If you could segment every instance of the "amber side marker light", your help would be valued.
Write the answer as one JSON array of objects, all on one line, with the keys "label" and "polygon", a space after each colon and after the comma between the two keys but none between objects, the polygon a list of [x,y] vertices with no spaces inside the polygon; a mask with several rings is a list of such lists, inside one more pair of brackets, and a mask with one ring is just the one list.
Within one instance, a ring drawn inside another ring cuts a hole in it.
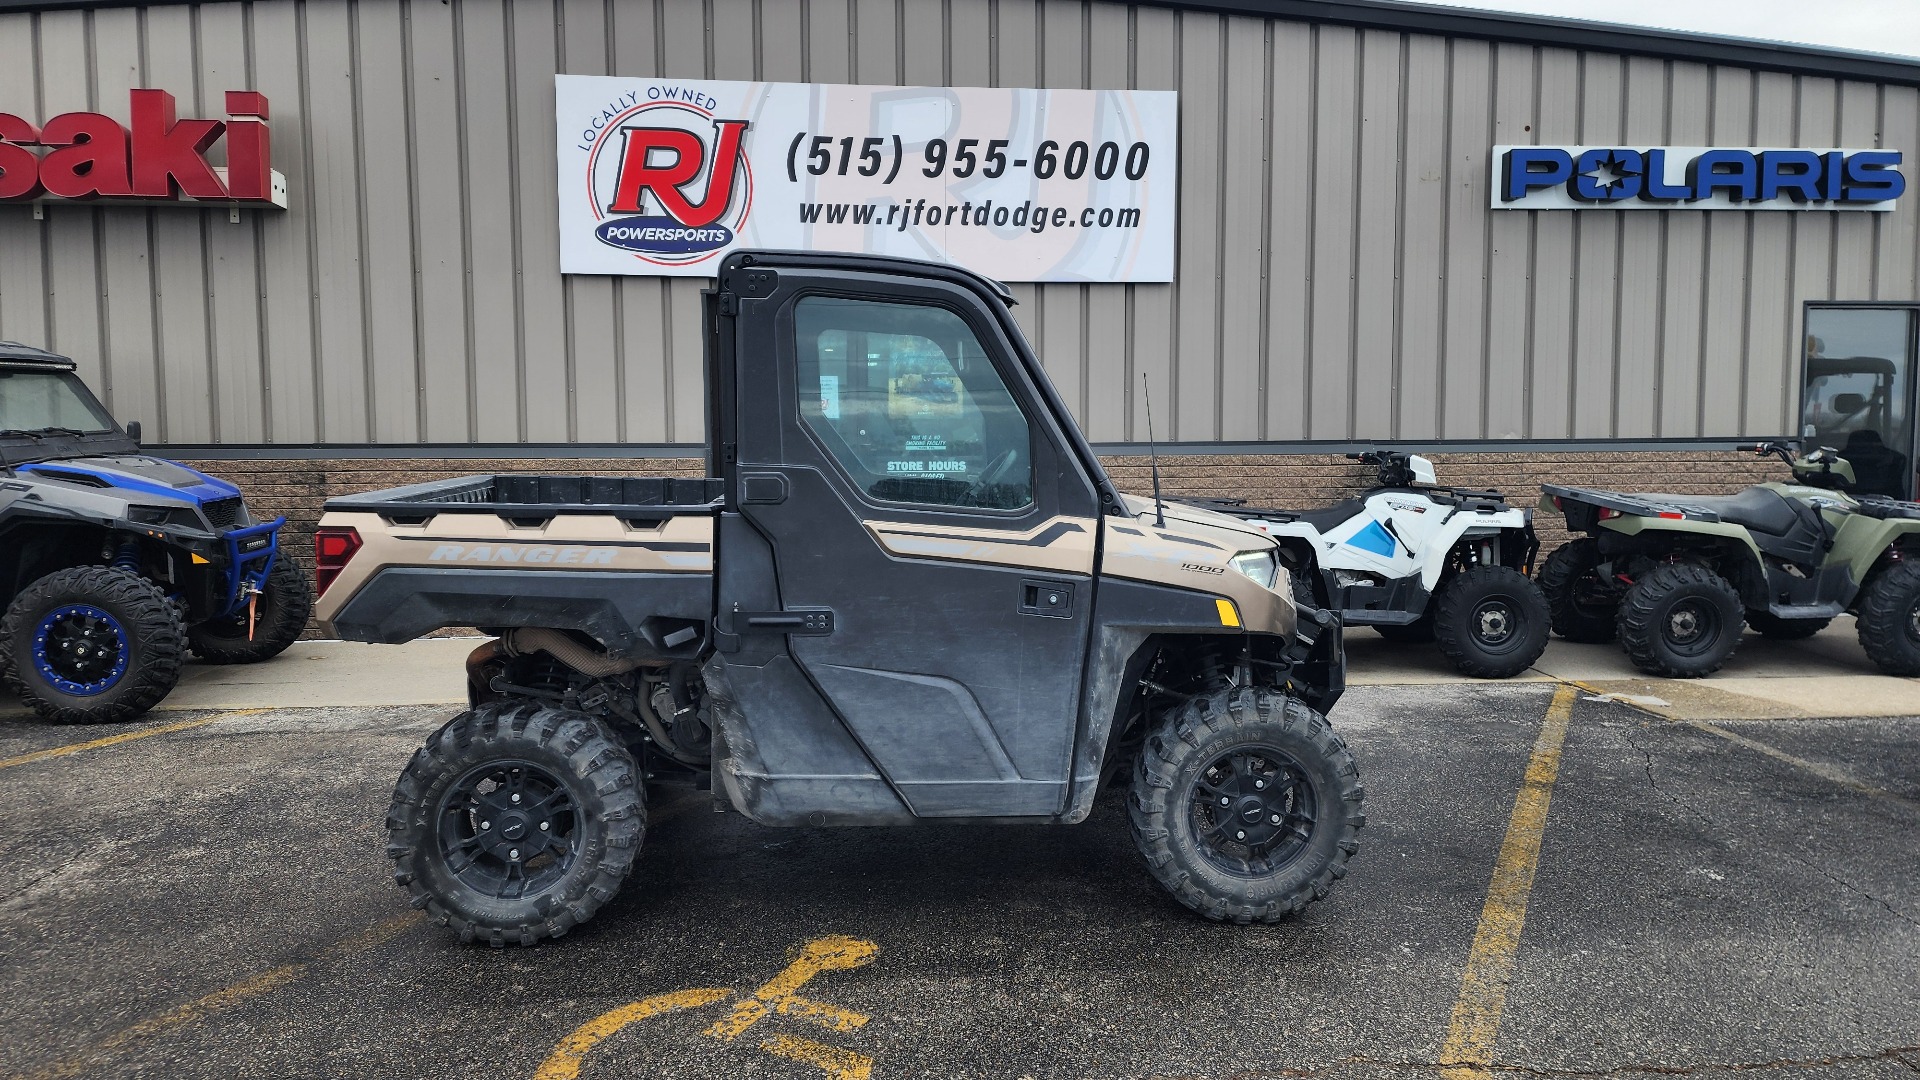
[{"label": "amber side marker light", "polygon": [[322,527],[315,531],[315,575],[317,592],[322,595],[344,569],[362,546],[362,542],[356,530],[350,527]]}]

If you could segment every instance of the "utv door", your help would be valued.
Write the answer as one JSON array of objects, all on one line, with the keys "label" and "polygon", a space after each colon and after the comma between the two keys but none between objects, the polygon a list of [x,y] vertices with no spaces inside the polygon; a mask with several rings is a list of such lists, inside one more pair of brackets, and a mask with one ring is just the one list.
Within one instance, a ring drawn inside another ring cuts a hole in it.
[{"label": "utv door", "polygon": [[[720,532],[719,623],[729,682],[757,731],[756,748],[784,817],[810,802],[868,798],[851,774],[838,787],[818,770],[845,769],[844,756],[821,750],[837,733],[816,730],[809,746],[793,738],[780,715],[753,716],[754,702],[817,729],[821,705],[914,816],[1048,816],[1064,807],[1086,654],[1097,531],[1096,495],[1027,374],[1004,306],[982,284],[854,270],[785,267],[723,277],[718,340],[732,339],[734,417],[718,417],[734,445],[733,498]],[[847,820],[849,806],[819,805],[819,816]]]}]

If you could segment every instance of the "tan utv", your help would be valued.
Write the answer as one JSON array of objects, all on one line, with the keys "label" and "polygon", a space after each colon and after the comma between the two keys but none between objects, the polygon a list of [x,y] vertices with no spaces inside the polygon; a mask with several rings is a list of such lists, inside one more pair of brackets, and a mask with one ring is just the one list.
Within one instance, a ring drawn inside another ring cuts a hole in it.
[{"label": "tan utv", "polygon": [[709,479],[484,475],[331,500],[316,538],[321,623],[342,639],[400,643],[448,626],[477,626],[494,637],[468,659],[470,706],[433,735],[401,774],[387,821],[397,881],[463,940],[531,944],[587,921],[629,875],[645,831],[647,788],[677,782],[713,790],[716,802],[764,825],[905,825],[934,819],[1068,824],[1086,819],[1104,782],[1125,779],[1131,829],[1154,877],[1187,907],[1218,921],[1275,921],[1326,895],[1355,851],[1364,795],[1352,756],[1323,716],[1345,686],[1338,618],[1289,592],[1290,575],[1273,540],[1230,516],[1119,493],[1076,426],[1012,318],[1006,287],[951,266],[863,256],[756,252],[729,256],[705,305]]}]

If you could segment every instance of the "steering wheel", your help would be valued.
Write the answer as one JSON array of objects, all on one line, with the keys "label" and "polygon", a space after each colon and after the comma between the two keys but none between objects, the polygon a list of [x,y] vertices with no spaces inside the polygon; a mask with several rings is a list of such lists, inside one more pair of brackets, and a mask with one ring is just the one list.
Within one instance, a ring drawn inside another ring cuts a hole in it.
[{"label": "steering wheel", "polygon": [[979,477],[968,489],[967,496],[970,501],[982,494],[995,484],[1001,481],[1011,470],[1017,459],[1017,449],[1009,448],[997,455],[984,467]]}]

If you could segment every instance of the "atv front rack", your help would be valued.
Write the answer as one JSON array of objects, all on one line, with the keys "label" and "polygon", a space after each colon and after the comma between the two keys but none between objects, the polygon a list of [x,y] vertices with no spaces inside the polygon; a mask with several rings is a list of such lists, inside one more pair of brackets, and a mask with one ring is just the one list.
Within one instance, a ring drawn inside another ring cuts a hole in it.
[{"label": "atv front rack", "polygon": [[223,604],[216,618],[236,616],[252,595],[263,590],[278,553],[277,533],[287,520],[282,516],[266,522],[224,533],[227,557]]}]

